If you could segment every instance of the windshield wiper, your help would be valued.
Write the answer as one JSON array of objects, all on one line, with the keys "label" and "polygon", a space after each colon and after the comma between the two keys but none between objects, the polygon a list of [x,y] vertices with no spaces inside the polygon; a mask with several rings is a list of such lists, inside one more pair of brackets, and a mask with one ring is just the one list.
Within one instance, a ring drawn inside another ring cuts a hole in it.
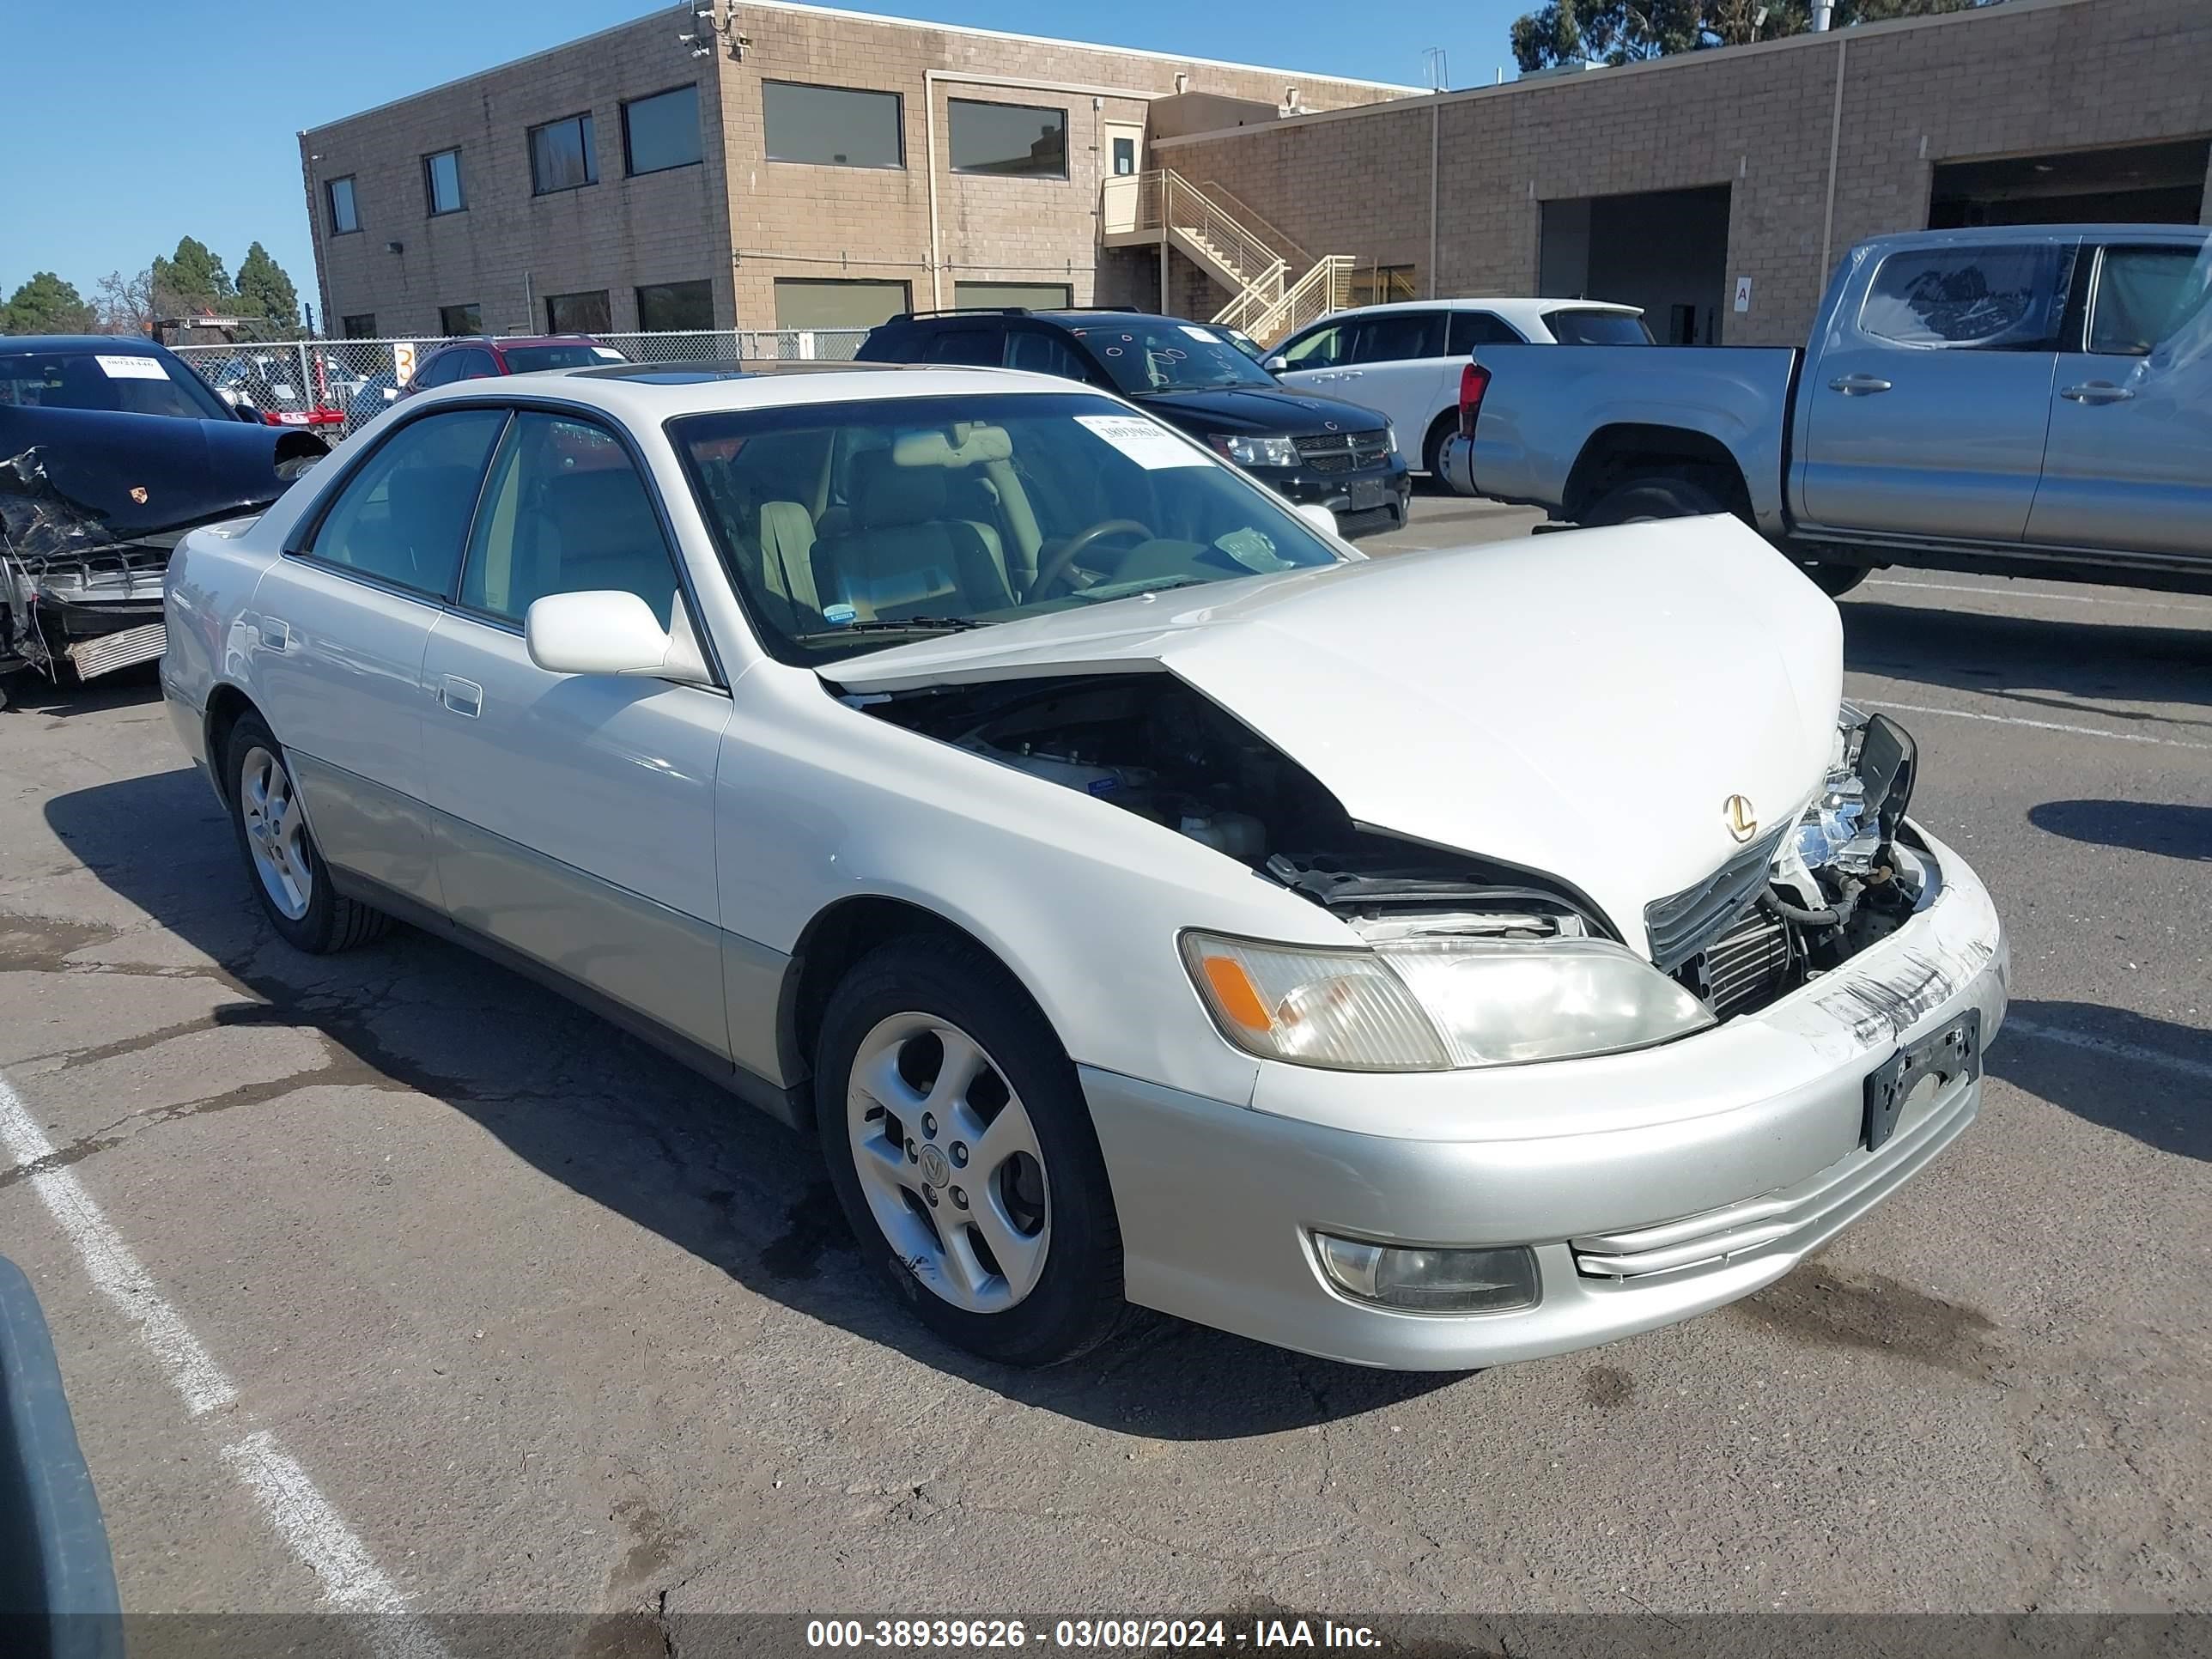
[{"label": "windshield wiper", "polygon": [[857,620],[808,634],[806,638],[828,638],[843,635],[891,631],[934,631],[957,632],[995,625],[992,621],[969,617],[917,617],[905,618]]}]

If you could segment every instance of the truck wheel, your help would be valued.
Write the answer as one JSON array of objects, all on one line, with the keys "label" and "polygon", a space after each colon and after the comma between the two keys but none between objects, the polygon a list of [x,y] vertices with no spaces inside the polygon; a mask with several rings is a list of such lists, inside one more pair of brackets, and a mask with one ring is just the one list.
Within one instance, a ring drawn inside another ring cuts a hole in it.
[{"label": "truck wheel", "polygon": [[1663,477],[1646,477],[1622,484],[1607,494],[1579,521],[1586,526],[1607,526],[1688,516],[1701,516],[1725,513],[1730,509],[1704,487],[1687,479]]},{"label": "truck wheel", "polygon": [[923,936],[887,943],[854,968],[830,1000],[817,1045],[815,1087],[817,1130],[834,1189],[852,1229],[923,1322],[942,1339],[994,1362],[1022,1366],[1053,1365],[1085,1353],[1110,1334],[1123,1316],[1121,1235],[1103,1159],[1073,1066],[1018,982],[980,948],[966,941]]},{"label": "truck wheel", "polygon": [[1846,563],[1807,561],[1800,562],[1800,568],[1832,599],[1840,597],[1854,589],[1871,574],[1868,567]]}]

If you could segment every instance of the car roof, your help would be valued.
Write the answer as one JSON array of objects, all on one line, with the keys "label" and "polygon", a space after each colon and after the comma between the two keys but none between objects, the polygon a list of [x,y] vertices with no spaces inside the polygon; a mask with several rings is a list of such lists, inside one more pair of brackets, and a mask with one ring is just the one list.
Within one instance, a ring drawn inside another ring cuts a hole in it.
[{"label": "car roof", "polygon": [[595,337],[580,334],[525,335],[497,336],[478,335],[447,337],[433,350],[441,350],[453,346],[486,346],[500,348],[560,344],[602,344]]},{"label": "car roof", "polygon": [[2203,243],[2212,240],[2212,227],[2181,223],[2083,222],[2056,224],[2023,224],[1890,233],[1865,239],[1859,246],[1887,248],[1966,245],[1995,246],[2074,240],[2118,240]]},{"label": "car roof", "polygon": [[[1061,378],[1017,370],[945,365],[805,365],[803,373],[779,373],[766,365],[713,367],[723,372],[701,373],[702,364],[664,364],[579,368],[571,372],[475,380],[429,389],[410,399],[410,407],[550,399],[586,405],[641,428],[693,413],[812,405],[890,398],[915,399],[994,393],[1107,396]],[[640,374],[621,372],[623,368],[679,371]]]},{"label": "car roof", "polygon": [[1524,296],[1455,297],[1422,301],[1395,301],[1347,308],[1330,314],[1324,321],[1335,321],[1352,317],[1407,312],[1453,311],[1483,311],[1495,313],[1509,320],[1532,320],[1557,311],[1596,312],[1640,316],[1642,308],[1626,303],[1576,298]]},{"label": "car roof", "polygon": [[0,351],[93,350],[117,354],[155,355],[167,349],[156,343],[139,336],[81,335],[53,335],[46,336],[0,336]]}]

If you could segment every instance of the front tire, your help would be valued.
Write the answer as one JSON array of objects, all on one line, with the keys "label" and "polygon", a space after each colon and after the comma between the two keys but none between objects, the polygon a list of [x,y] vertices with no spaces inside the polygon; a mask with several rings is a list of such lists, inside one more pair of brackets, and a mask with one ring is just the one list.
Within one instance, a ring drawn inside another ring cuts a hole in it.
[{"label": "front tire", "polygon": [[980,947],[959,939],[924,936],[890,942],[860,962],[831,996],[817,1048],[817,1125],[832,1183],[850,1225],[926,1325],[951,1344],[1000,1364],[1041,1367],[1075,1358],[1109,1336],[1123,1313],[1121,1237],[1101,1153],[1073,1067],[1021,987]]},{"label": "front tire", "polygon": [[273,929],[288,943],[308,954],[331,954],[363,943],[386,931],[389,917],[335,890],[306,819],[283,750],[258,714],[246,714],[234,726],[225,747],[226,787],[236,837],[251,884]]},{"label": "front tire", "polygon": [[1826,562],[1808,561],[1800,562],[1800,569],[1832,599],[1841,597],[1854,589],[1870,574],[1869,568],[1863,565]]}]

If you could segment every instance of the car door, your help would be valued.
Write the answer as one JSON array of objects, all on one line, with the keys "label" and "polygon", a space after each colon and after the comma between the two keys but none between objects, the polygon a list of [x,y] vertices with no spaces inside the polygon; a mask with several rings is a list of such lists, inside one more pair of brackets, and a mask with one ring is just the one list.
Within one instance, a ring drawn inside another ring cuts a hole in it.
[{"label": "car door", "polygon": [[1448,314],[1441,309],[1374,312],[1354,326],[1347,362],[1328,389],[1334,394],[1383,414],[1397,430],[1401,443],[1420,444],[1436,410],[1435,390],[1444,376]]},{"label": "car door", "polygon": [[609,428],[579,416],[525,409],[517,410],[492,459],[453,608],[434,621],[422,665],[422,752],[436,862],[447,908],[457,920],[628,1009],[649,1016],[718,1057],[728,1054],[711,810],[718,750],[732,706],[724,690],[646,678],[557,674],[537,667],[526,650],[523,623],[532,600],[567,591],[623,590],[643,598],[665,627],[684,599],[670,544],[653,492],[626,447]]},{"label": "car door", "polygon": [[2159,348],[2205,299],[2203,244],[2131,241],[2097,248],[2081,349],[2059,356],[2044,468],[2027,530],[2031,543],[2212,557],[2212,356],[2186,357]]},{"label": "car door", "polygon": [[1990,240],[1899,248],[1881,257],[1862,300],[1832,318],[1816,358],[1802,371],[1809,378],[1802,477],[1808,516],[1822,526],[1923,538],[2019,543],[2022,538],[2042,466],[2057,347],[2076,248],[2075,238],[1990,232]]},{"label": "car door", "polygon": [[285,750],[324,858],[434,908],[441,903],[429,842],[422,750],[422,656],[459,567],[485,466],[507,416],[502,410],[434,410],[394,428],[307,517],[287,552],[260,580],[240,630],[257,700]]}]

